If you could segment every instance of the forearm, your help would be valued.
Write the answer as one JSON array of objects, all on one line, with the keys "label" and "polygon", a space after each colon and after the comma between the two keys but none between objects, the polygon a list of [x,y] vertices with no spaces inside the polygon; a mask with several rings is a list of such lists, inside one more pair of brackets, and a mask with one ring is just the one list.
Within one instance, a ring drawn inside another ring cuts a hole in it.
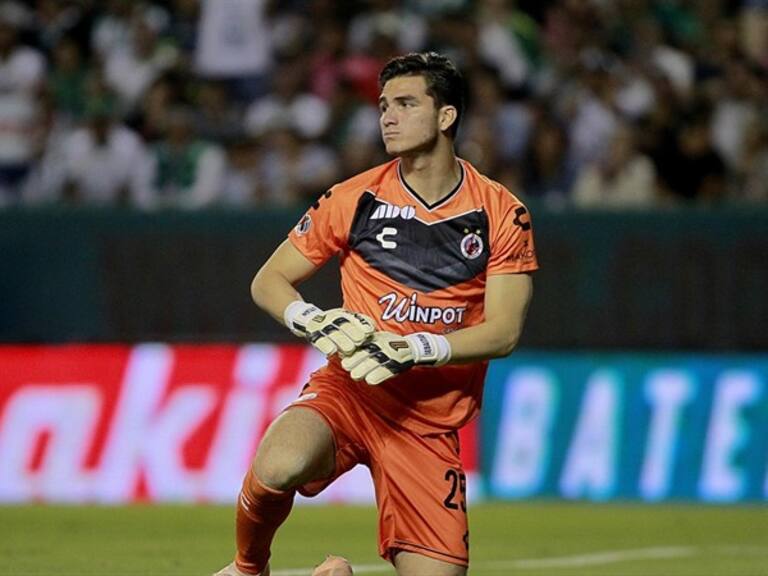
[{"label": "forearm", "polygon": [[480,324],[459,330],[445,335],[451,348],[451,358],[450,363],[462,363],[486,360],[496,358],[505,357],[514,349],[518,342],[522,326],[522,322],[518,325],[500,324],[486,321]]},{"label": "forearm", "polygon": [[251,285],[251,296],[256,305],[268,313],[280,323],[284,325],[284,311],[291,302],[302,299],[301,295],[285,277],[274,271],[262,269],[254,278]]}]

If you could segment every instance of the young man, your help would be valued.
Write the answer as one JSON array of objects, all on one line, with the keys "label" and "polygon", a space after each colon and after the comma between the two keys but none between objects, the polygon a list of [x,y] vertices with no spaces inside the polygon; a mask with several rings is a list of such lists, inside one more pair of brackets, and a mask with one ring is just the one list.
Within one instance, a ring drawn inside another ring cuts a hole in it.
[{"label": "young man", "polygon": [[[463,109],[461,77],[449,60],[434,53],[408,55],[391,60],[380,73],[380,125],[387,152],[397,158],[332,187],[305,215],[255,277],[251,288],[254,301],[295,333],[303,336],[329,357],[328,365],[314,373],[299,398],[270,425],[245,480],[238,504],[236,560],[220,575],[269,574],[269,549],[275,531],[290,512],[294,492],[315,495],[337,477],[361,462],[371,470],[379,513],[379,553],[394,565],[399,576],[461,576],[468,567],[468,538],[464,479],[456,431],[479,412],[487,360],[508,355],[518,342],[532,292],[531,273],[537,266],[528,210],[510,192],[455,156],[453,142]],[[303,301],[295,287],[336,254],[340,255],[344,308],[325,312]],[[324,565],[325,574],[352,574],[347,563],[333,558]]]}]

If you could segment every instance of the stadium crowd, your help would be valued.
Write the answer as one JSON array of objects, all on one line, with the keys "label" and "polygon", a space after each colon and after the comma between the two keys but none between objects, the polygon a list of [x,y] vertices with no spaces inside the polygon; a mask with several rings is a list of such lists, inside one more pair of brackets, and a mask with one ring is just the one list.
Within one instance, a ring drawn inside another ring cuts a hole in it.
[{"label": "stadium crowd", "polygon": [[458,153],[525,199],[536,198],[553,205],[621,209],[708,203],[768,203],[768,0],[341,0],[29,0],[0,2],[0,206],[56,203],[196,208],[211,205],[241,207],[304,205],[333,183],[386,160],[378,131],[377,72],[391,56],[412,51],[435,50],[449,55],[466,74],[468,102],[458,141]]}]

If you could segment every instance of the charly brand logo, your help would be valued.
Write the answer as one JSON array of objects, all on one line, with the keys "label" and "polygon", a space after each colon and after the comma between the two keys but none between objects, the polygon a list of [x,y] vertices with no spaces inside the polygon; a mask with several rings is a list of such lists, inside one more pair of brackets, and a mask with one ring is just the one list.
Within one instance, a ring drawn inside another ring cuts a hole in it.
[{"label": "charly brand logo", "polygon": [[394,237],[398,232],[396,228],[390,227],[384,227],[380,233],[375,237],[382,247],[389,250],[397,248],[397,243],[393,240],[388,240],[387,237]]},{"label": "charly brand logo", "polygon": [[400,218],[404,220],[409,220],[415,218],[416,214],[416,210],[414,206],[407,206],[401,207],[389,204],[379,204],[368,219],[375,220]]},{"label": "charly brand logo", "polygon": [[307,212],[301,219],[295,228],[297,235],[301,236],[307,233],[311,227],[312,223],[311,217]]},{"label": "charly brand logo", "polygon": [[464,257],[471,260],[478,257],[482,254],[484,246],[482,238],[477,233],[467,233],[462,240],[460,245],[461,251]]},{"label": "charly brand logo", "polygon": [[447,325],[452,324],[461,324],[466,310],[466,306],[456,307],[423,306],[418,304],[418,296],[416,292],[409,296],[400,297],[393,292],[380,297],[378,302],[385,306],[380,319],[384,321],[393,320],[397,322],[410,322],[430,324],[441,322]]}]

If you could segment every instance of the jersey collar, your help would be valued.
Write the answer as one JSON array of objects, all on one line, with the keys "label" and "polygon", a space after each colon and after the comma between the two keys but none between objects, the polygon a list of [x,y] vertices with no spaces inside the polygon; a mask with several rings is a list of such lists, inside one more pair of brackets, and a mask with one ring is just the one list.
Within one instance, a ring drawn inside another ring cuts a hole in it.
[{"label": "jersey collar", "polygon": [[404,190],[422,205],[427,211],[432,211],[445,204],[458,193],[465,181],[465,169],[462,162],[457,159],[460,169],[461,174],[459,182],[456,185],[446,196],[431,205],[423,199],[413,188],[409,186],[402,174],[401,162],[398,160],[397,169],[398,178]]}]

